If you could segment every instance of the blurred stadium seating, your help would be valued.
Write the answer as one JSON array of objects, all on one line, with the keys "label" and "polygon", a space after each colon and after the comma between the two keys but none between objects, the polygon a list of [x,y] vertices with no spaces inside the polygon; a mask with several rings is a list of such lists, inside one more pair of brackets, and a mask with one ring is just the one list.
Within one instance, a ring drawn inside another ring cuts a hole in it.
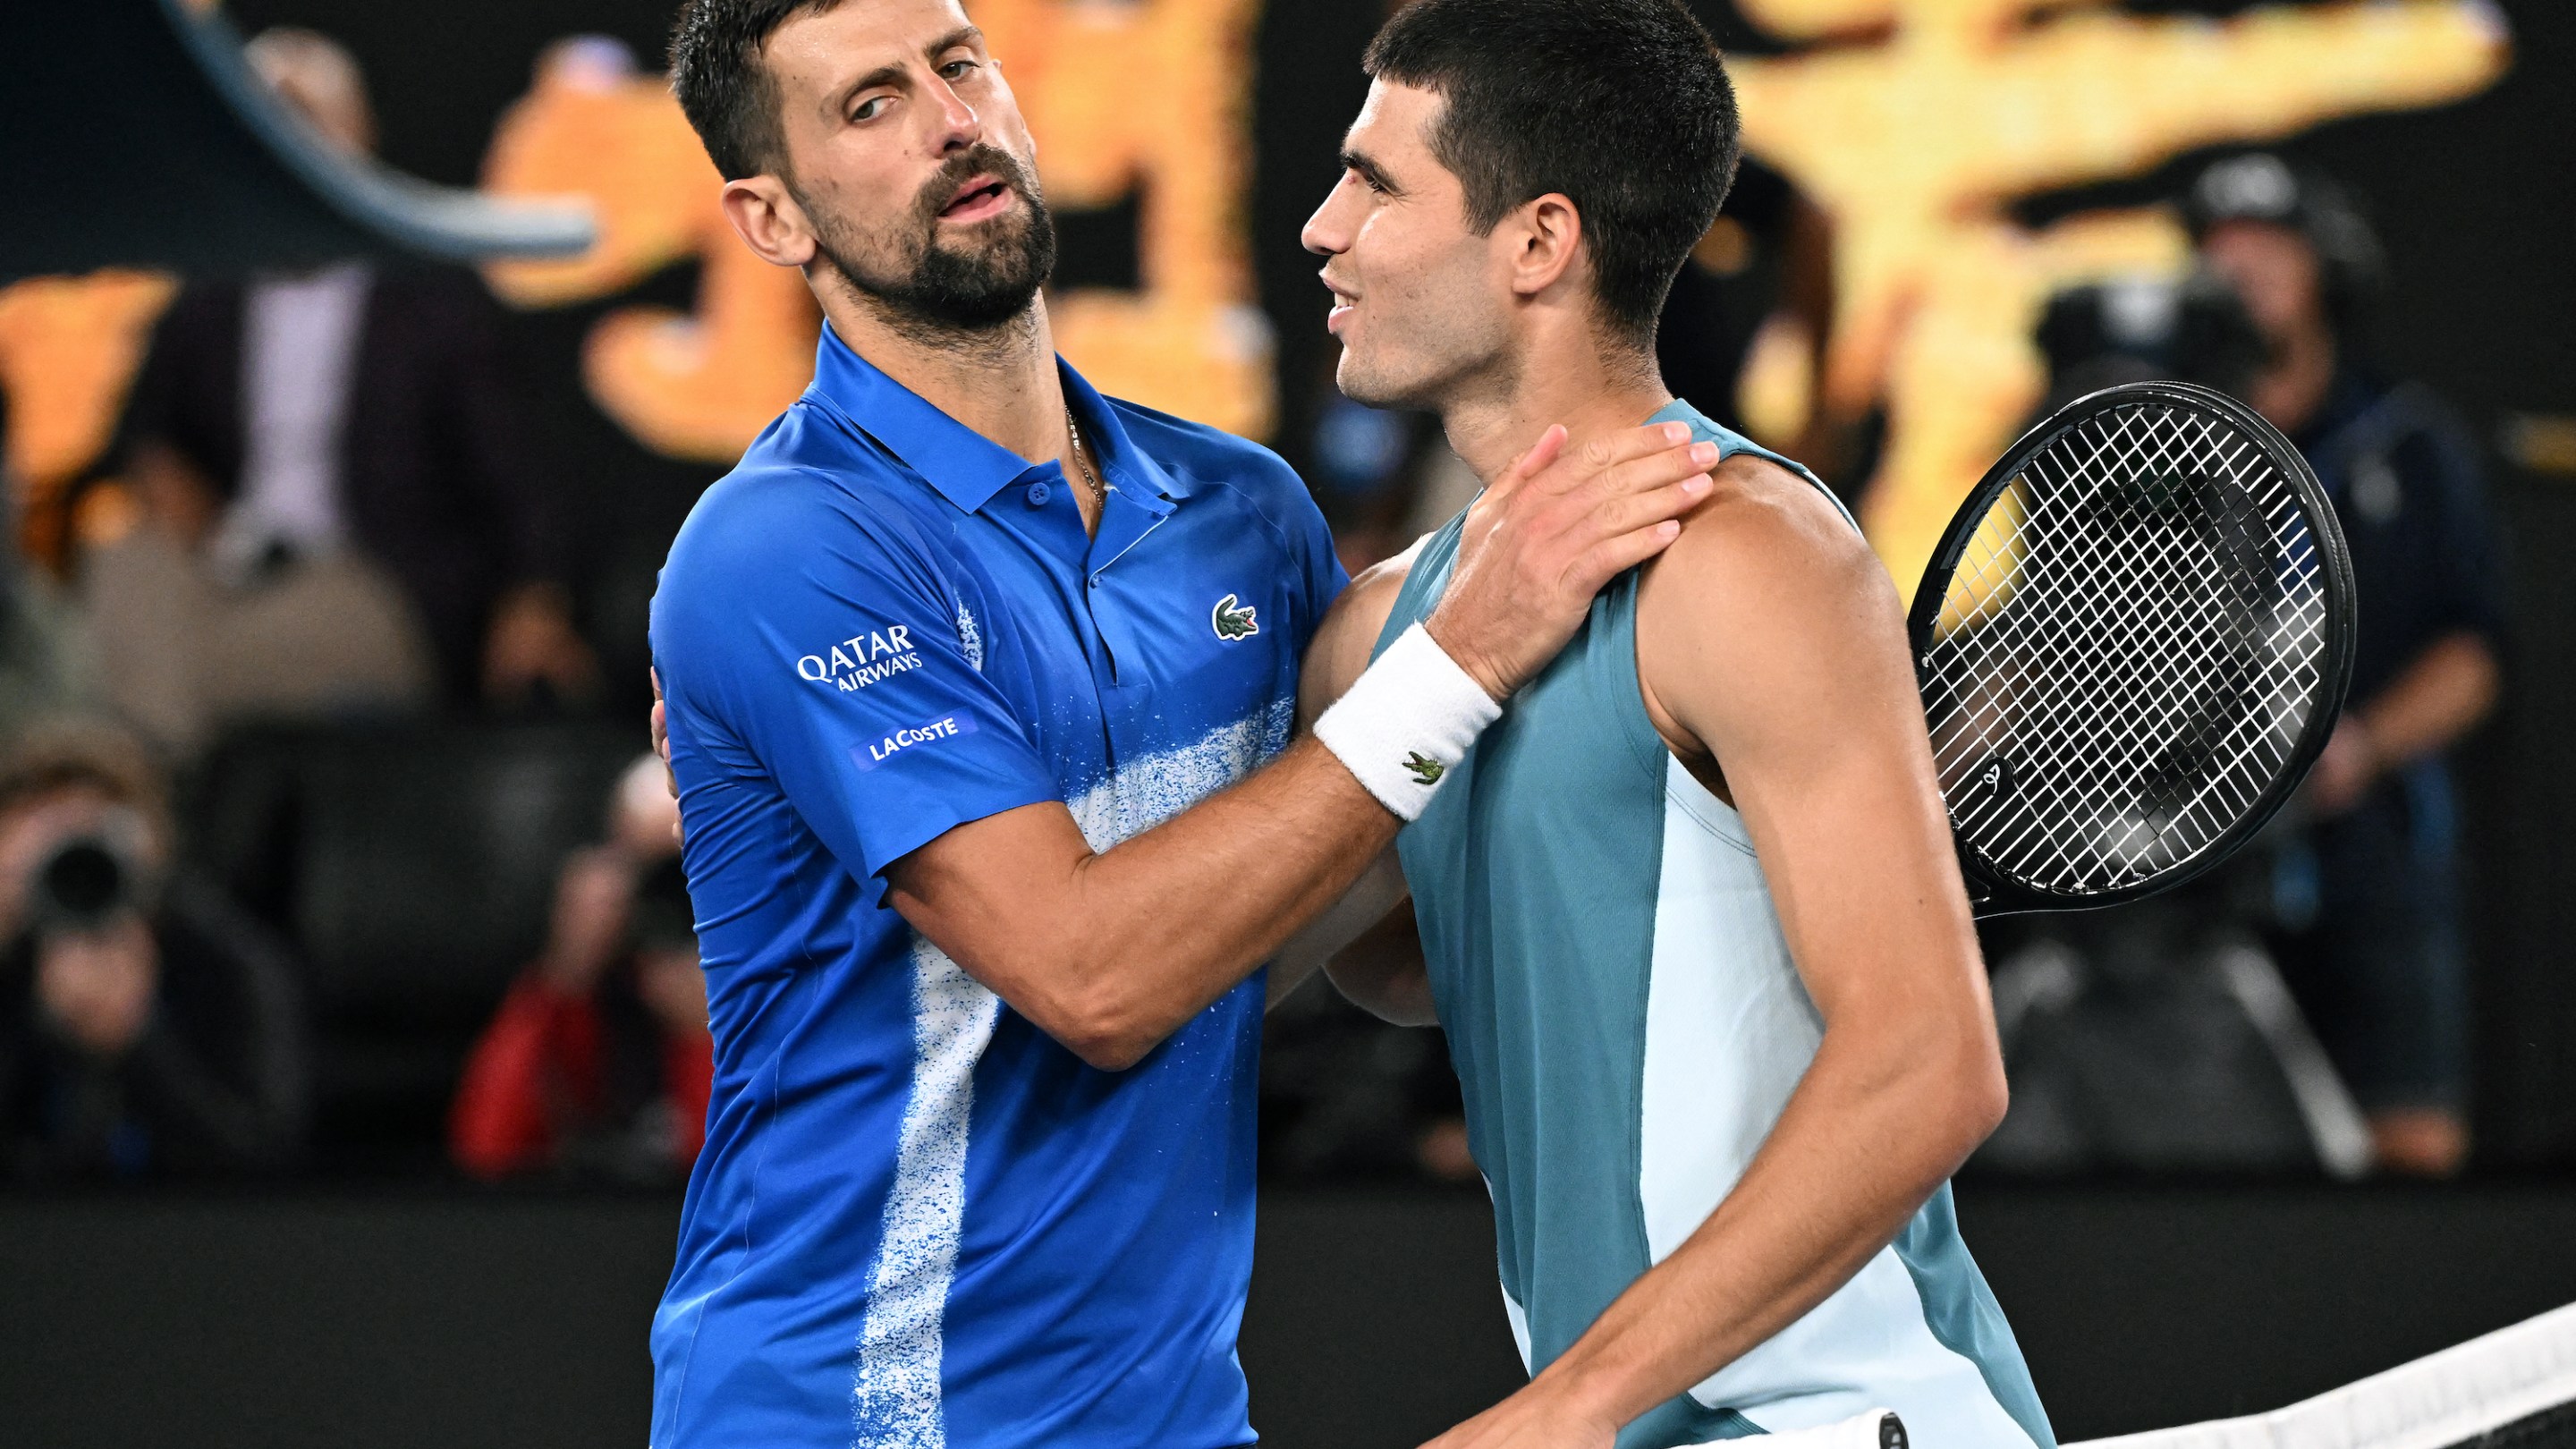
[{"label": "blurred stadium seating", "polygon": [[555,873],[566,852],[596,837],[611,786],[640,743],[637,728],[581,721],[542,723],[462,723],[261,731],[241,735],[216,750],[183,802],[198,864],[297,946],[316,1020],[317,1155],[326,1167],[435,1169],[440,1121],[469,1042],[543,938]]}]

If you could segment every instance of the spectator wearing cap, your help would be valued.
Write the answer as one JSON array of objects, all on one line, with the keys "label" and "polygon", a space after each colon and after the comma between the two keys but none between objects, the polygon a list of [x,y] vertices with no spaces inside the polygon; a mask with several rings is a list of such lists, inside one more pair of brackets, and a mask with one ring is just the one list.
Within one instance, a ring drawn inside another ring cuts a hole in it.
[{"label": "spectator wearing cap", "polygon": [[2359,211],[2332,180],[2256,153],[2220,162],[2201,174],[2185,203],[2202,261],[2238,290],[2269,348],[2246,399],[2299,445],[2329,492],[2350,544],[2358,594],[2358,637],[2348,707],[2305,790],[2312,825],[2297,859],[2313,863],[2300,895],[2313,904],[2293,951],[2293,985],[2367,1113],[2382,1167],[2427,1176],[2455,1172],[2467,1156],[2468,1010],[2453,792],[2443,753],[2487,714],[2498,692],[2501,617],[2496,550],[2474,447],[2453,415],[2423,386],[2391,379],[2362,356],[2356,324],[2383,271],[2378,243]]},{"label": "spectator wearing cap", "polygon": [[713,1066],[705,993],[677,841],[678,812],[660,758],[648,754],[625,773],[610,808],[607,841],[576,853],[561,870],[548,945],[512,989],[472,1052],[450,1116],[450,1145],[457,1164],[472,1176],[498,1178],[535,1172],[629,1181],[674,1180],[687,1174],[702,1143]]},{"label": "spectator wearing cap", "polygon": [[[528,454],[496,304],[469,271],[348,261],[305,271],[190,283],[158,322],[119,429],[125,474],[142,505],[143,525],[84,559],[85,589],[112,702],[174,756],[185,757],[234,719],[383,712],[589,689],[596,666],[571,620],[564,522]],[[343,49],[317,33],[283,28],[257,36],[245,52],[270,87],[329,145],[356,154],[370,148],[374,124],[359,69]]]},{"label": "spectator wearing cap", "polygon": [[307,1057],[303,1021],[281,948],[213,888],[170,869],[168,814],[145,749],[93,724],[75,732],[37,731],[0,764],[0,1174],[25,1179],[138,1179],[280,1168],[300,1157],[307,1115]]}]

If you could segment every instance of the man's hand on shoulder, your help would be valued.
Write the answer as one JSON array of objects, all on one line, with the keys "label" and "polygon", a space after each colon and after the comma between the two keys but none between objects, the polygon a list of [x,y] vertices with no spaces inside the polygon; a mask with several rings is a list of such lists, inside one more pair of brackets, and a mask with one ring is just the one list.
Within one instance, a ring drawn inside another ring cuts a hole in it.
[{"label": "man's hand on shoulder", "polygon": [[1448,586],[1425,627],[1437,643],[1496,700],[1505,700],[1556,656],[1587,616],[1592,599],[1612,578],[1661,552],[1682,532],[1677,520],[1709,494],[1717,446],[1693,441],[1685,424],[1661,423],[1599,437],[1569,449],[1565,429],[1554,426],[1486,488],[1467,512]]},{"label": "man's hand on shoulder", "polygon": [[[979,981],[1093,1065],[1117,1070],[1135,1062],[1342,898],[1391,842],[1398,820],[1345,764],[1310,734],[1245,781],[1106,851],[1094,853],[1063,806],[1039,804],[972,818],[889,862],[886,901]],[[1478,500],[1468,517],[1455,571],[1430,632],[1490,698],[1501,701],[1565,645],[1603,583],[1672,540],[1674,518],[1707,492],[1711,454],[1671,425],[1636,429],[1567,453],[1563,428],[1553,428]],[[1363,673],[1405,575],[1399,566],[1366,574],[1323,625],[1301,696],[1310,720]],[[1420,1014],[1423,993],[1409,991],[1387,1009]]]}]

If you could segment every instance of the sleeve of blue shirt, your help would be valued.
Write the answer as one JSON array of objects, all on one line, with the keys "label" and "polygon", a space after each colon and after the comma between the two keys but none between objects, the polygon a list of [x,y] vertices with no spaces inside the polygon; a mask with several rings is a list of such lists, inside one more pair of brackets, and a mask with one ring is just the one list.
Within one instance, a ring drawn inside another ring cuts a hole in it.
[{"label": "sleeve of blue shirt", "polygon": [[1306,636],[1310,639],[1323,614],[1349,584],[1350,578],[1338,555],[1334,539],[1322,514],[1309,497],[1303,511],[1304,561],[1310,598],[1313,602],[1314,618],[1309,624]]},{"label": "sleeve of blue shirt", "polygon": [[853,874],[865,879],[960,824],[1033,803],[1061,800],[1059,784],[1007,698],[968,657],[958,629],[960,599],[943,563],[919,532],[820,478],[782,473],[735,475],[718,486],[674,546],[654,611],[654,651],[672,713],[672,730],[701,730],[732,748],[709,752],[774,778],[799,817]]}]

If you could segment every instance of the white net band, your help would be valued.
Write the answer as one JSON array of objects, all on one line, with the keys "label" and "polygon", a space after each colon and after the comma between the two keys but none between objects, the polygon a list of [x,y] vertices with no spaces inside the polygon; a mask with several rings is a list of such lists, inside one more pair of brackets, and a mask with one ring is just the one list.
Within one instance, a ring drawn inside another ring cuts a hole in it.
[{"label": "white net band", "polygon": [[2271,1413],[2087,1442],[2067,1449],[2559,1449],[2576,1444],[2576,1306],[2566,1307]]}]

